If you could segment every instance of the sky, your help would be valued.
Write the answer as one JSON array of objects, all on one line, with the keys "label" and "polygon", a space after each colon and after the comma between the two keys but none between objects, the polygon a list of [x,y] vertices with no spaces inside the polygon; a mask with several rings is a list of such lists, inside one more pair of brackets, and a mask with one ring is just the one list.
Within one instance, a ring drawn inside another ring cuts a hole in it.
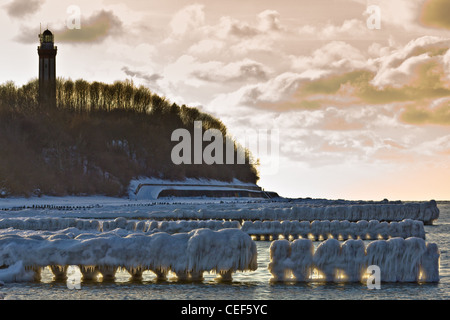
[{"label": "sky", "polygon": [[270,140],[269,149],[258,143],[248,144],[254,156],[260,160],[260,186],[286,197],[375,200],[439,200],[450,199],[450,49],[450,1],[446,0],[200,0],[128,0],[0,0],[0,25],[3,35],[0,57],[0,83],[12,80],[19,86],[37,77],[38,63],[37,50],[39,30],[49,28],[54,34],[57,47],[57,75],[66,78],[108,82],[129,79],[138,85],[144,85],[173,102],[198,108],[220,119],[239,142]]}]

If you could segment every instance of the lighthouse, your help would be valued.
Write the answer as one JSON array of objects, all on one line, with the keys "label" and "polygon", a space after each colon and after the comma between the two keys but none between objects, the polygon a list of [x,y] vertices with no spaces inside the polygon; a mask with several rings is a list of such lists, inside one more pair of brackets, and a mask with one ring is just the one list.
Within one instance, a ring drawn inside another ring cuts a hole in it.
[{"label": "lighthouse", "polygon": [[40,44],[38,47],[39,63],[39,104],[41,108],[56,108],[56,60],[57,48],[54,44],[54,35],[47,29],[41,34],[39,34]]}]

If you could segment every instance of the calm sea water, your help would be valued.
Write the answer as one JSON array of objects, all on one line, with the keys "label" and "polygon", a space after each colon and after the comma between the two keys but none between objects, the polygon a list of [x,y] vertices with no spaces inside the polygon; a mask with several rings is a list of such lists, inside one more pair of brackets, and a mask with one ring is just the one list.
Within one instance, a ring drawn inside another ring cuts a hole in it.
[{"label": "calm sea water", "polygon": [[449,257],[450,241],[450,204],[440,204],[440,218],[431,226],[425,226],[426,234],[426,241],[437,243],[441,252],[440,263],[440,282],[435,284],[399,283],[382,283],[380,290],[369,290],[364,284],[354,283],[349,284],[319,283],[297,283],[275,284],[270,282],[271,275],[268,270],[270,242],[260,241],[256,242],[258,251],[258,269],[253,272],[242,272],[234,274],[232,282],[224,283],[216,281],[214,274],[205,273],[203,282],[183,282],[177,281],[175,276],[169,274],[168,280],[161,282],[155,280],[155,276],[150,272],[144,273],[143,281],[131,282],[129,274],[124,271],[119,271],[114,282],[82,282],[79,290],[69,290],[66,283],[53,281],[50,270],[43,270],[41,282],[32,283],[8,283],[0,287],[0,295],[7,299],[34,300],[150,300],[158,299],[171,300],[319,300],[364,300],[423,299],[427,300],[450,299],[450,261]]}]

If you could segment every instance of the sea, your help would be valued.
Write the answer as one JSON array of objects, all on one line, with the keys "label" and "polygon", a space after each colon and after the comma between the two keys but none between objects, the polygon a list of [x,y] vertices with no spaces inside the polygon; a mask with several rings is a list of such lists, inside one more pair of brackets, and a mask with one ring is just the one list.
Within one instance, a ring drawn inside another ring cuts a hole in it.
[{"label": "sea", "polygon": [[[275,300],[448,300],[450,296],[450,202],[439,202],[440,216],[434,224],[425,226],[426,236],[426,241],[436,243],[440,251],[440,281],[436,283],[381,283],[379,289],[372,289],[363,283],[323,283],[319,282],[297,283],[275,283],[271,281],[272,276],[268,270],[270,241],[256,241],[258,256],[258,269],[251,272],[238,272],[234,274],[231,282],[223,282],[216,280],[216,275],[205,272],[203,281],[194,282],[186,281],[178,281],[175,275],[169,273],[167,280],[163,281],[156,280],[155,275],[149,271],[144,273],[141,281],[132,281],[129,274],[125,271],[117,271],[115,280],[107,281],[81,282],[79,288],[73,288],[63,281],[54,281],[50,269],[43,269],[41,276],[41,281],[25,283],[5,283],[0,286],[0,298],[7,300],[122,300],[166,300],[171,301],[178,300],[183,301],[224,300],[238,302],[252,300],[261,302]],[[321,242],[315,241],[315,247]]]}]

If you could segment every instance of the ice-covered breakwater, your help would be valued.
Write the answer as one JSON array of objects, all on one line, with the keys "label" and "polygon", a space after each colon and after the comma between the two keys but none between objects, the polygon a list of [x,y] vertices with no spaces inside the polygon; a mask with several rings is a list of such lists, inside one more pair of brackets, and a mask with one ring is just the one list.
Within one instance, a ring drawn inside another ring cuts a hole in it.
[{"label": "ice-covered breakwater", "polygon": [[29,281],[39,278],[41,268],[49,266],[57,278],[64,278],[68,266],[73,265],[79,266],[85,280],[95,277],[97,273],[101,273],[104,278],[114,278],[115,271],[119,268],[127,269],[133,277],[139,278],[144,270],[152,270],[160,279],[164,279],[169,271],[174,272],[179,279],[189,279],[200,280],[204,271],[215,272],[225,279],[231,279],[232,272],[241,271],[257,270],[257,255],[255,243],[251,240],[250,236],[237,229],[225,229],[218,231],[207,229],[198,229],[188,233],[179,233],[172,235],[163,232],[147,235],[140,233],[129,234],[124,237],[112,234],[94,233],[81,234],[73,238],[62,233],[45,238],[37,235],[26,237],[15,235],[8,235],[0,236],[0,281]]},{"label": "ice-covered breakwater", "polygon": [[271,220],[275,221],[292,220],[302,221],[327,220],[346,220],[354,223],[361,220],[396,221],[401,221],[405,219],[419,220],[426,224],[430,224],[439,218],[439,210],[435,201],[419,202],[383,201],[379,202],[314,199],[281,199],[275,200],[256,201],[248,200],[226,200],[206,201],[200,200],[189,202],[138,202],[123,200],[112,203],[95,203],[90,202],[85,206],[61,205],[41,203],[34,204],[31,199],[27,206],[17,207],[20,202],[13,202],[8,206],[0,203],[0,208],[5,211],[5,216],[17,217],[21,215],[25,217],[41,216],[52,217],[110,219],[121,217],[130,219],[165,220],[232,220],[241,221]]},{"label": "ice-covered breakwater", "polygon": [[406,219],[399,222],[381,222],[377,220],[350,222],[346,220],[339,220],[292,221],[288,220],[280,221],[244,221],[242,224],[238,221],[210,220],[180,220],[176,221],[136,220],[128,220],[122,217],[114,219],[85,219],[54,217],[42,218],[32,218],[8,218],[0,219],[0,229],[5,229],[55,231],[70,228],[89,231],[106,232],[119,228],[131,231],[149,233],[160,231],[171,234],[183,232],[189,232],[196,229],[207,228],[215,231],[228,228],[237,228],[259,240],[279,239],[280,235],[286,238],[310,238],[316,240],[335,238],[340,240],[353,239],[387,239],[391,237],[416,237],[425,238],[424,226],[422,221]]},{"label": "ice-covered breakwater", "polygon": [[150,231],[161,231],[169,233],[189,232],[195,229],[206,228],[213,230],[218,230],[226,228],[240,228],[241,224],[237,221],[211,220],[185,220],[171,221],[139,220],[141,221],[129,220],[122,217],[114,219],[88,219],[68,218],[56,217],[38,218],[29,217],[27,218],[8,218],[0,219],[0,229],[14,228],[20,230],[47,230],[51,231],[62,230],[68,228],[76,228],[80,230],[89,230],[103,232],[113,230],[117,228],[133,231],[149,232]]},{"label": "ice-covered breakwater", "polygon": [[377,220],[350,222],[346,220],[341,221],[337,220],[330,221],[326,220],[304,221],[245,221],[242,225],[241,230],[255,237],[256,240],[266,239],[264,240],[277,239],[281,235],[285,238],[309,238],[315,240],[333,238],[341,240],[354,239],[374,240],[379,239],[387,239],[393,237],[400,237],[404,238],[413,237],[425,238],[424,222],[416,220],[406,219],[399,222],[394,221],[389,223],[385,221],[381,222]]},{"label": "ice-covered breakwater", "polygon": [[392,221],[401,221],[405,219],[419,220],[426,224],[430,224],[439,217],[439,210],[434,200],[428,202],[412,203],[397,203],[355,204],[329,205],[293,203],[286,202],[248,207],[244,205],[240,207],[228,207],[224,208],[219,205],[199,209],[189,208],[178,208],[171,211],[149,211],[148,216],[153,219],[227,219],[243,221],[246,220],[276,220],[280,221],[285,220],[311,221],[318,220],[344,220],[355,222],[362,220],[374,220],[391,222]]},{"label": "ice-covered breakwater", "polygon": [[327,281],[362,282],[367,275],[366,271],[368,266],[375,265],[380,268],[381,277],[380,281],[385,282],[439,282],[439,261],[440,253],[435,243],[426,243],[423,239],[412,237],[407,239],[399,238],[394,238],[387,240],[377,240],[370,242],[366,247],[362,240],[348,240],[342,243],[335,239],[329,239],[321,243],[315,250],[312,242],[308,239],[299,239],[292,242],[285,240],[277,240],[272,242],[270,249],[270,262],[268,267],[275,281]]}]

